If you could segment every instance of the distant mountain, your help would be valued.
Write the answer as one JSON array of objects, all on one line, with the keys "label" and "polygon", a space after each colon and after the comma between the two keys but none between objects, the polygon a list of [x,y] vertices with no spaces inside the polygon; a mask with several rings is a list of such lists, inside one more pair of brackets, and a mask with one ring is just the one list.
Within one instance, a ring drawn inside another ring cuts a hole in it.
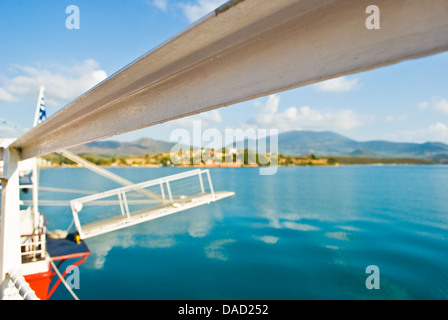
[{"label": "distant mountain", "polygon": [[[299,156],[313,154],[317,156],[336,156],[357,157],[380,158],[410,158],[427,159],[441,163],[448,163],[448,145],[439,142],[413,143],[406,143],[383,141],[372,141],[360,142],[330,131],[290,131],[278,135],[278,152],[284,155]],[[142,156],[146,154],[153,154],[170,152],[175,143],[156,140],[148,138],[143,138],[133,142],[101,141],[89,143],[85,145],[74,148],[73,151],[79,154],[94,154],[104,156]],[[268,137],[265,145],[269,148],[270,141]],[[248,147],[250,145],[246,139],[245,146]]]},{"label": "distant mountain", "polygon": [[406,143],[383,141],[372,141],[360,142],[330,131],[317,132],[313,131],[292,131],[284,133],[278,135],[278,144],[279,152],[283,154],[295,156],[313,154],[323,156],[344,156],[367,157],[389,157],[412,158],[423,158],[427,159],[435,157],[444,158],[448,157],[448,145],[439,142],[413,143]]},{"label": "distant mountain", "polygon": [[[357,157],[380,158],[408,158],[433,159],[437,162],[443,162],[448,161],[448,145],[439,142],[413,143],[406,143],[383,141],[372,141],[360,142],[330,131],[323,131],[319,132],[313,131],[290,131],[278,135],[278,152],[284,155],[295,156],[300,156],[312,154],[319,156],[336,156]],[[270,140],[269,137],[265,143],[269,149]],[[247,139],[244,146],[249,146]]]},{"label": "distant mountain", "polygon": [[357,149],[354,151],[349,153],[348,156],[353,157],[358,157],[373,158],[377,158],[379,155],[373,152],[366,150]]},{"label": "distant mountain", "polygon": [[358,146],[356,141],[336,133],[328,131],[319,132],[311,131],[293,131],[284,133],[278,135],[278,144],[279,152],[286,155],[306,155],[310,154],[321,155],[338,155],[347,154],[356,150],[357,149],[365,149]]},{"label": "distant mountain", "polygon": [[102,156],[142,156],[146,154],[155,154],[169,152],[176,143],[172,143],[148,138],[143,138],[133,142],[104,141],[97,141],[73,148],[72,151],[79,154],[94,154]]}]

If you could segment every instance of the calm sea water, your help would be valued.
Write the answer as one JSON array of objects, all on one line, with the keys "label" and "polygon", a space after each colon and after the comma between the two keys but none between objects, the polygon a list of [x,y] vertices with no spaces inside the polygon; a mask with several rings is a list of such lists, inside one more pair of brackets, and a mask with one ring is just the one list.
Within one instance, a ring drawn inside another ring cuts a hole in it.
[{"label": "calm sea water", "polygon": [[[235,197],[87,240],[88,245],[92,253],[80,269],[80,289],[75,291],[80,299],[448,299],[448,166],[348,166],[344,167],[308,167],[280,168],[274,176],[260,176],[257,168],[230,168],[210,169],[215,189],[236,192]],[[44,186],[103,191],[117,187],[117,185],[85,169],[59,169],[42,169],[39,182]],[[111,170],[132,181],[139,182],[188,170],[175,168],[115,168]],[[49,229],[66,229],[73,219],[68,207],[41,207],[47,217]],[[365,285],[368,265],[377,265],[380,271],[380,289],[368,290]],[[71,199],[81,196],[72,194],[57,194],[41,191],[40,199]],[[51,299],[73,299],[61,284]]]}]

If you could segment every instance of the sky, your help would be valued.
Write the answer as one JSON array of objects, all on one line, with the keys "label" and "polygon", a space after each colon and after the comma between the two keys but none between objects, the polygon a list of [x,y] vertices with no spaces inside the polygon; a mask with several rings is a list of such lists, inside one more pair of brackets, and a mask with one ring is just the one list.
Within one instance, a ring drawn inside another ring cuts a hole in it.
[{"label": "sky", "polygon": [[[22,134],[32,126],[40,86],[44,86],[47,116],[51,116],[87,90],[183,30],[224,2],[219,0],[1,0],[0,5],[0,137]],[[418,59],[410,60],[386,67],[330,80],[241,103],[113,137],[112,140],[133,141],[143,137],[169,141],[171,133],[177,128],[191,129],[194,121],[201,121],[202,129],[213,128],[224,133],[225,129],[278,129],[280,133],[293,130],[333,131],[359,141],[378,140],[413,142],[440,141],[448,144],[448,52]],[[70,4],[79,7],[79,29],[68,29],[65,22],[72,14],[65,11]]]}]

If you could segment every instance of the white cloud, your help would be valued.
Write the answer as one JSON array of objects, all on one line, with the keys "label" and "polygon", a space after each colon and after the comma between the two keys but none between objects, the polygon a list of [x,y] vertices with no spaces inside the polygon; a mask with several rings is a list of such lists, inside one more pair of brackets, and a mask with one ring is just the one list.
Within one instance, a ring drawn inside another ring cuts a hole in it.
[{"label": "white cloud", "polygon": [[177,10],[180,10],[186,19],[191,23],[196,21],[203,17],[217,8],[229,0],[195,0],[188,2],[184,1],[180,3],[171,5],[170,0],[147,0],[147,4],[154,6],[163,11],[167,11],[169,6]]},{"label": "white cloud", "polygon": [[358,115],[351,110],[345,110],[333,112],[324,112],[315,110],[308,106],[303,106],[299,108],[292,106],[281,112],[278,111],[280,99],[279,95],[270,95],[265,104],[256,103],[255,106],[259,109],[250,122],[258,127],[269,128],[274,128],[280,131],[303,130],[349,130],[361,125]]},{"label": "white cloud", "polygon": [[435,102],[434,107],[434,108],[437,112],[444,113],[448,114],[448,101],[446,99],[442,99],[440,100]]},{"label": "white cloud", "polygon": [[1,123],[0,124],[0,139],[9,138],[16,138],[22,135],[23,135],[24,132],[17,130],[17,129],[6,126]]},{"label": "white cloud", "polygon": [[343,77],[340,77],[324,81],[317,84],[316,83],[316,87],[318,91],[329,92],[346,92],[355,89],[358,83],[358,79],[348,79],[347,77],[341,76]]},{"label": "white cloud", "polygon": [[181,5],[182,10],[186,18],[191,22],[193,22],[201,18],[218,7],[225,3],[228,0],[197,0],[196,3],[190,3]]},{"label": "white cloud", "polygon": [[432,124],[427,128],[423,128],[411,131],[403,131],[399,132],[405,141],[419,142],[421,143],[431,141],[435,141],[439,142],[448,143],[448,126],[441,122],[437,122]]},{"label": "white cloud", "polygon": [[387,122],[402,122],[407,120],[409,116],[407,114],[404,114],[400,115],[387,115],[385,118]]},{"label": "white cloud", "polygon": [[429,129],[424,132],[427,136],[426,141],[440,141],[446,143],[448,143],[448,127],[444,124],[440,122],[437,122],[437,123],[430,125]]},{"label": "white cloud", "polygon": [[20,125],[12,122],[6,119],[0,117],[0,138],[16,138],[22,135],[30,129],[28,128],[23,127]]},{"label": "white cloud", "polygon": [[2,88],[0,88],[0,101],[8,102],[12,102],[17,101],[17,98],[16,98],[10,93],[4,89]]},{"label": "white cloud", "polygon": [[45,87],[45,97],[48,105],[55,105],[59,106],[69,102],[106,78],[107,76],[106,72],[100,68],[98,63],[94,60],[90,59],[69,66],[59,65],[34,67],[30,66],[24,66],[16,65],[11,68],[16,75],[12,77],[2,77],[2,87],[0,91],[1,100],[9,99],[9,101],[24,99],[37,99],[40,85]]},{"label": "white cloud", "polygon": [[419,108],[417,109],[423,110],[427,109],[429,107],[429,103],[427,102],[423,102],[419,103],[417,107]]},{"label": "white cloud", "polygon": [[444,132],[448,131],[448,130],[447,126],[440,122],[436,123],[430,126],[429,129],[436,132]]},{"label": "white cloud", "polygon": [[438,99],[434,98],[433,98],[431,102],[426,101],[422,102],[417,105],[418,109],[423,110],[427,110],[432,111],[437,113],[448,114],[448,100],[443,98]]},{"label": "white cloud", "polygon": [[204,121],[214,123],[220,123],[222,122],[222,118],[221,115],[218,110],[213,110],[197,115]]},{"label": "white cloud", "polygon": [[160,10],[165,11],[167,10],[168,0],[153,0],[152,3],[155,6],[160,9]]}]

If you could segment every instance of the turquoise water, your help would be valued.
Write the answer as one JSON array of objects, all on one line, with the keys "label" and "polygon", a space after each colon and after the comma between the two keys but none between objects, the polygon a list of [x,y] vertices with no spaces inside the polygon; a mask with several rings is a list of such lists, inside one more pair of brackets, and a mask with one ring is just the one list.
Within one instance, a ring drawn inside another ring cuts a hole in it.
[{"label": "turquoise water", "polygon": [[[215,190],[235,191],[235,197],[87,240],[88,245],[92,253],[80,269],[80,289],[75,291],[80,299],[448,299],[448,166],[345,166],[339,167],[306,167],[280,168],[274,176],[260,176],[257,168],[224,168],[210,169]],[[117,185],[85,169],[60,168],[41,170],[40,184],[46,186],[103,191],[117,187]],[[188,170],[175,168],[115,168],[111,170],[132,181],[139,182]],[[46,215],[49,229],[67,229],[73,216],[67,207],[41,207]],[[370,265],[377,265],[380,271],[380,289],[367,290],[365,283],[367,278],[366,267]],[[41,191],[40,199],[72,199],[81,195],[56,194]],[[56,291],[52,299],[72,299],[62,284]]]}]

